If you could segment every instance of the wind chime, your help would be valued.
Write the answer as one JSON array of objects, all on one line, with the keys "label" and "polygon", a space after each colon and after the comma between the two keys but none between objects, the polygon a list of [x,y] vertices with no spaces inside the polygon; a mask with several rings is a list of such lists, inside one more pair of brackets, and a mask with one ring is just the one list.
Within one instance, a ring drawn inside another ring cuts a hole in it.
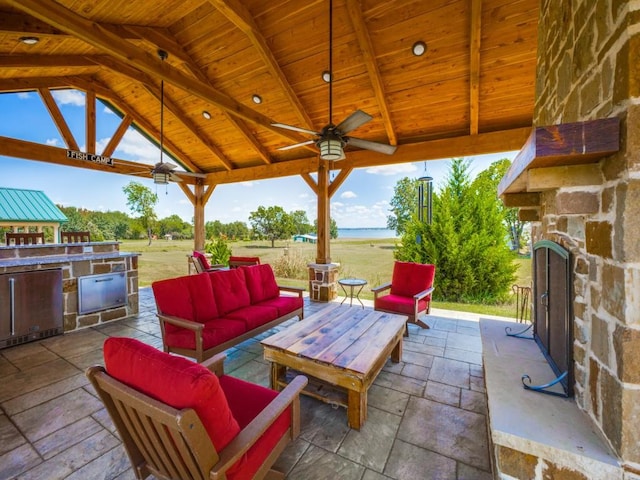
[{"label": "wind chime", "polygon": [[432,204],[433,182],[433,178],[429,176],[423,176],[418,179],[419,183],[418,188],[418,220],[431,226],[432,220]]}]

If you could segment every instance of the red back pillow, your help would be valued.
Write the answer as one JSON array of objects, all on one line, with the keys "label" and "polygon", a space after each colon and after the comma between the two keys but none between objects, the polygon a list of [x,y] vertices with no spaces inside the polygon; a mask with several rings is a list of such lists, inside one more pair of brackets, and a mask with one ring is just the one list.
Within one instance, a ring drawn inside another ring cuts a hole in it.
[{"label": "red back pillow", "polygon": [[202,265],[205,270],[211,268],[211,266],[206,256],[200,252],[196,251],[193,251],[193,255],[194,257],[199,259],[200,260]]},{"label": "red back pillow", "polygon": [[250,305],[250,298],[245,279],[244,271],[240,269],[234,269],[230,270],[221,270],[208,273],[211,283],[219,314],[223,316],[232,311]]},{"label": "red back pillow", "polygon": [[245,266],[239,268],[244,271],[247,286],[252,304],[280,296],[279,295],[279,289],[272,269],[269,264],[259,264],[261,265]]},{"label": "red back pillow", "polygon": [[433,285],[435,273],[435,265],[429,264],[421,264],[410,262],[404,262],[396,261],[394,265],[391,290],[391,294],[410,297],[429,288]]},{"label": "red back pillow", "polygon": [[182,357],[167,354],[137,340],[131,338],[111,337],[104,342],[104,356],[106,369],[109,375],[137,390],[176,409],[192,408],[197,413],[218,453],[240,432],[240,428],[230,409],[225,395],[216,376],[205,367]]},{"label": "red back pillow", "polygon": [[156,303],[162,313],[197,322],[204,323],[219,316],[210,281],[209,276],[206,274],[191,275],[153,282],[152,287]]}]

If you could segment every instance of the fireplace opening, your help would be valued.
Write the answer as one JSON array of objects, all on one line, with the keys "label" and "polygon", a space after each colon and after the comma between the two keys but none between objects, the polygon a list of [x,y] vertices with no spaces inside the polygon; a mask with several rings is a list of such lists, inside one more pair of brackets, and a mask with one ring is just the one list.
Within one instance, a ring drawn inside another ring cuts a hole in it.
[{"label": "fireplace opening", "polygon": [[[573,365],[573,345],[571,271],[570,252],[557,243],[547,240],[543,240],[536,243],[533,248],[534,308],[534,328],[533,337],[553,370],[557,377],[554,381],[545,385],[535,386],[528,385],[524,378],[530,379],[525,375],[522,380],[526,388],[554,395],[559,395],[568,397],[573,395],[574,376]],[[557,384],[561,384],[564,393],[559,393],[549,388]]]}]

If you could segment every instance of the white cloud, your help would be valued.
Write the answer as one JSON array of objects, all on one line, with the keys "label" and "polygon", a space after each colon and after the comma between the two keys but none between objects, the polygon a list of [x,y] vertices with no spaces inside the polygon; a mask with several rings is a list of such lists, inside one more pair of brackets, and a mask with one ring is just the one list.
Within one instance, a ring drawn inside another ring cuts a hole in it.
[{"label": "white cloud", "polygon": [[115,112],[108,107],[106,106],[104,106],[103,112],[107,114],[115,115]]},{"label": "white cloud", "polygon": [[340,202],[331,202],[330,206],[332,207],[330,208],[339,208],[343,206],[344,206],[344,204]]},{"label": "white cloud", "polygon": [[140,134],[135,129],[129,128],[123,137],[116,150],[117,154],[114,151],[114,156],[125,159],[149,164],[153,165],[159,161],[159,149]]},{"label": "white cloud", "polygon": [[55,100],[61,105],[85,106],[85,95],[77,90],[59,90],[51,92]]},{"label": "white cloud", "polygon": [[307,193],[303,193],[299,195],[298,194],[298,198],[300,198],[304,199],[309,197],[309,194]]},{"label": "white cloud", "polygon": [[352,191],[344,191],[340,196],[340,198],[351,199],[351,198],[355,198],[358,196]]},{"label": "white cloud", "polygon": [[250,181],[244,181],[246,182],[242,182],[239,184],[245,187],[251,188],[252,187],[256,184],[256,182]]},{"label": "white cloud", "polygon": [[51,138],[53,139],[48,139],[45,141],[46,145],[52,146],[56,147],[60,145],[60,140],[57,138]]},{"label": "white cloud", "polygon": [[409,163],[404,164],[399,164],[380,166],[372,167],[367,169],[366,173],[377,175],[390,176],[395,175],[412,173],[418,170],[415,164]]},{"label": "white cloud", "polygon": [[30,98],[30,92],[18,92],[17,95],[18,98],[21,99],[26,99]]}]

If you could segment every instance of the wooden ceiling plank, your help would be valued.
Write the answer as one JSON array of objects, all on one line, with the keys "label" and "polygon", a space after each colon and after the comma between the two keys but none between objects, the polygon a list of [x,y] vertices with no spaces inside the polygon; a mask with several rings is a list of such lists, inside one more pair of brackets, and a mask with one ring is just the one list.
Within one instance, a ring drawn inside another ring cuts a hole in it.
[{"label": "wooden ceiling plank", "polygon": [[391,145],[397,145],[398,139],[393,124],[387,103],[387,96],[385,92],[372,43],[362,12],[359,0],[347,0],[346,4],[351,21],[356,34],[365,65],[367,70],[383,121],[388,140]]},{"label": "wooden ceiling plank", "polygon": [[[201,142],[206,146],[209,150],[224,166],[227,170],[231,170],[235,167],[231,162],[220,149],[220,148],[199,133],[198,128],[192,121],[185,116],[176,103],[172,101],[170,97],[165,92],[164,101],[165,105],[175,118]],[[160,102],[160,93],[154,88],[145,85],[145,89]],[[196,172],[203,172],[199,168]]]},{"label": "wooden ceiling plank", "polygon": [[74,150],[78,151],[79,149],[78,145],[69,127],[51,93],[47,88],[39,88],[38,91],[54,123],[68,148]]},{"label": "wooden ceiling plank", "polygon": [[208,0],[212,5],[231,22],[247,35],[265,64],[270,73],[277,82],[291,104],[293,108],[294,112],[302,123],[302,127],[313,130],[315,129],[312,121],[281,69],[271,50],[249,11],[237,0]]},{"label": "wooden ceiling plank", "polygon": [[111,156],[117,147],[131,124],[133,120],[132,116],[127,114],[123,117],[121,121],[102,153],[103,156]]},{"label": "wooden ceiling plank", "polygon": [[0,16],[0,33],[12,33],[38,35],[58,35],[64,33],[59,30],[50,26],[50,25],[35,18],[10,12],[3,12]]},{"label": "wooden ceiling plank", "polygon": [[330,199],[340,187],[354,169],[350,168],[342,168],[338,174],[335,178],[330,184],[328,189],[329,193]]},{"label": "wooden ceiling plank", "polygon": [[12,6],[73,35],[95,47],[105,51],[150,75],[160,78],[188,92],[214,104],[224,110],[247,121],[254,123],[272,132],[295,142],[306,141],[304,137],[272,125],[273,121],[267,117],[243,105],[209,86],[189,77],[170,65],[164,63],[111,32],[98,23],[90,21],[70,10],[54,2],[40,2],[36,0],[5,0]]},{"label": "wooden ceiling plank", "polygon": [[480,64],[481,39],[482,27],[481,23],[482,13],[482,0],[472,0],[471,4],[470,53],[470,102],[469,106],[470,124],[470,134],[474,135],[478,134],[479,128],[479,122]]},{"label": "wooden ceiling plank", "polygon": [[96,96],[94,91],[90,91],[86,93],[85,102],[86,116],[85,124],[86,152],[92,154],[96,154]]}]

